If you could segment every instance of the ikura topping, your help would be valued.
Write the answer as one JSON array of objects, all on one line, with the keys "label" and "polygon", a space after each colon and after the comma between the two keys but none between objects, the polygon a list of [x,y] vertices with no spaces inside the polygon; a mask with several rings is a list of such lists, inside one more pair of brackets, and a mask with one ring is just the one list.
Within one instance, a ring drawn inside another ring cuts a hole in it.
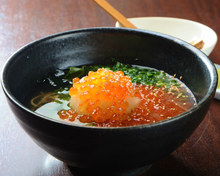
[{"label": "ikura topping", "polygon": [[83,79],[75,78],[73,80],[73,87],[70,88],[69,93],[71,97],[70,103],[71,107],[77,114],[82,115],[86,115],[95,122],[102,123],[108,120],[113,120],[113,119],[122,121],[127,119],[127,115],[137,106],[141,99],[134,95],[135,93],[135,88],[133,85],[129,76],[125,76],[123,72],[121,71],[114,72],[110,70],[102,69],[98,69],[96,72],[90,71],[88,76],[81,78]]},{"label": "ikura topping", "polygon": [[183,86],[176,86],[172,85],[167,88],[166,86],[148,85],[137,83],[132,83],[130,76],[124,75],[124,72],[120,71],[113,72],[112,70],[102,68],[95,71],[90,71],[87,76],[80,79],[76,77],[73,80],[73,86],[69,89],[71,110],[62,110],[58,112],[59,118],[69,121],[80,121],[81,123],[85,123],[96,126],[105,127],[115,127],[136,125],[153,123],[173,117],[184,112],[188,109],[192,107],[194,102],[190,101],[188,92],[183,89]]}]

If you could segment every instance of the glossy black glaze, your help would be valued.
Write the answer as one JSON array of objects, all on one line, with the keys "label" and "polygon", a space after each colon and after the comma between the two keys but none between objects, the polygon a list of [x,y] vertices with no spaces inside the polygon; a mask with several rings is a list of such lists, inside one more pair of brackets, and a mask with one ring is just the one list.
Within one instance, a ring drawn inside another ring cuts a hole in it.
[{"label": "glossy black glaze", "polygon": [[[2,75],[2,85],[10,106],[20,124],[39,146],[57,158],[75,167],[96,169],[101,168],[129,169],[143,166],[151,163],[168,154],[174,150],[179,146],[189,137],[205,116],[215,92],[217,81],[216,71],[213,65],[205,55],[197,49],[190,45],[184,42],[165,35],[138,30],[110,28],[94,28],[92,29],[85,29],[67,32],[51,36],[40,40],[30,44],[21,49],[12,56],[5,65]],[[198,105],[181,115],[165,121],[149,125],[145,125],[122,128],[109,128],[81,127],[59,121],[53,120],[35,113],[24,107],[24,99],[33,89],[37,83],[37,79],[50,72],[58,68],[65,69],[71,66],[75,66],[91,64],[111,64],[113,57],[124,63],[141,65],[155,68],[163,70],[171,75],[175,73],[179,76],[183,76],[183,81],[192,91],[197,99]]]}]

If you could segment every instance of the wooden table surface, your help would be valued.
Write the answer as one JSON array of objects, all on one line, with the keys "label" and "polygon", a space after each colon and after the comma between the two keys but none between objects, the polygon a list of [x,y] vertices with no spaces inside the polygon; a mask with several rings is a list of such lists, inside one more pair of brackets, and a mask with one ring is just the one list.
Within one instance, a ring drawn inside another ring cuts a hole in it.
[{"label": "wooden table surface", "polygon": [[[0,0],[0,70],[2,70],[4,63],[9,56],[19,48],[28,43],[51,34],[74,29],[91,27],[106,26],[114,26],[115,21],[91,0]],[[3,176],[30,176],[34,175],[37,176],[78,175],[63,163],[49,155],[34,143],[18,124],[8,106],[4,95],[2,89],[0,89],[0,165],[0,175]],[[170,155],[153,164],[147,175],[153,176],[158,175],[180,175],[185,176],[220,175],[220,101],[214,100],[204,120],[189,139],[180,147]],[[175,17],[188,19],[200,22],[214,29],[220,38],[220,0],[122,0],[109,0],[110,3],[127,17],[158,16]],[[211,54],[210,59],[214,62],[220,64],[220,41]]]}]

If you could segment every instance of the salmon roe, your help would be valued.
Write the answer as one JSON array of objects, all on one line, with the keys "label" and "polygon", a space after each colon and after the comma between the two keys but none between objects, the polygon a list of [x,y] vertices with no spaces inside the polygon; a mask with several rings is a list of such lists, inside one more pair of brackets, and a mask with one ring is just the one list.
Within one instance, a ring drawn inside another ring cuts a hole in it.
[{"label": "salmon roe", "polygon": [[177,97],[176,91],[182,91],[175,87],[175,91],[168,91],[164,88],[157,88],[159,87],[140,84],[132,84],[130,77],[125,75],[122,71],[113,72],[113,71],[105,69],[99,69],[95,72],[89,71],[89,75],[81,79],[77,78],[73,78],[73,85],[69,91],[71,98],[70,102],[71,108],[70,110],[62,110],[57,113],[61,119],[72,121],[76,120],[76,119],[83,123],[91,123],[97,126],[105,127],[128,126],[144,124],[153,123],[170,118],[184,112],[192,106],[192,102],[188,101],[182,101]]}]

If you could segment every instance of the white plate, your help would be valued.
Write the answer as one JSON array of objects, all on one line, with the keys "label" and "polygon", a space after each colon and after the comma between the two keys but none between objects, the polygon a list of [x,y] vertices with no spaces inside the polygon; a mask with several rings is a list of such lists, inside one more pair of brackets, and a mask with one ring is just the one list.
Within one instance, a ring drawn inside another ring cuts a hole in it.
[{"label": "white plate", "polygon": [[[132,22],[137,28],[142,29],[158,32],[165,34],[170,35],[188,42],[204,40],[204,46],[201,50],[207,55],[211,53],[215,46],[217,41],[217,36],[215,32],[210,28],[209,27],[197,22],[189,20],[177,18],[165,17],[140,17],[136,18],[128,18],[128,20]],[[116,27],[121,27],[121,26],[117,21],[116,23]]]}]

